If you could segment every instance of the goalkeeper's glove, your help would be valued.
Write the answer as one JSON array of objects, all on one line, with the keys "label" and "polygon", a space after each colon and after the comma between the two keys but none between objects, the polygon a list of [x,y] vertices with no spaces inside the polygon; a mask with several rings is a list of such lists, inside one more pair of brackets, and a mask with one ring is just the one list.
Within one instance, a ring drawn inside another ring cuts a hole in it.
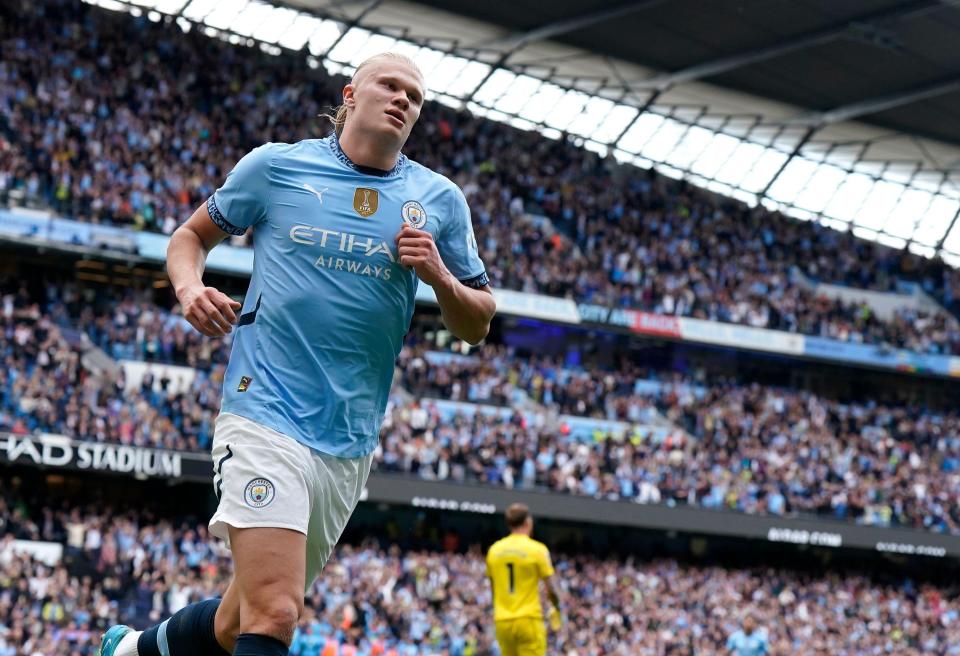
[{"label": "goalkeeper's glove", "polygon": [[562,617],[559,609],[555,607],[551,607],[548,613],[548,622],[551,630],[555,632],[559,631],[562,625]]}]

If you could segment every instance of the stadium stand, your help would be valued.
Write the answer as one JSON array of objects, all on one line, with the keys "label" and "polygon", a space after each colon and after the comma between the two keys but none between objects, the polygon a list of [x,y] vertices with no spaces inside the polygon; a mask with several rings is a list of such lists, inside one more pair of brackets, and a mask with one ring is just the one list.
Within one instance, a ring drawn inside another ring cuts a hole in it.
[{"label": "stadium stand", "polygon": [[[803,574],[770,567],[743,569],[689,564],[667,559],[646,561],[573,555],[555,557],[558,582],[567,598],[576,599],[562,633],[552,637],[553,653],[585,656],[719,653],[745,611],[757,618],[776,654],[797,651],[838,654],[887,653],[957,653],[959,610],[953,588],[904,580],[880,582],[859,574]],[[137,624],[152,622],[221,588],[229,574],[229,561],[221,546],[209,541],[205,527],[189,520],[156,517],[147,512],[80,505],[34,506],[8,494],[0,499],[0,519],[6,536],[0,544],[0,654],[95,654],[101,629],[120,618]],[[340,547],[326,571],[307,596],[307,608],[290,651],[294,656],[336,655],[377,656],[435,654],[474,656],[491,653],[492,633],[487,616],[490,601],[482,557],[476,550],[458,551],[411,550],[370,541]],[[64,562],[51,565],[16,550],[16,539],[42,540],[63,546]]]},{"label": "stadium stand", "polygon": [[[865,300],[838,299],[813,292],[813,281],[834,282],[870,290],[894,290],[900,278],[916,281],[952,308],[960,282],[954,270],[939,262],[888,249],[808,222],[799,222],[636,169],[624,169],[567,141],[553,141],[433,104],[411,140],[408,155],[458,182],[471,202],[479,245],[494,287],[532,291],[599,303],[936,353],[960,353],[960,326],[950,312],[899,308],[886,320]],[[174,25],[108,14],[71,2],[8,6],[1,37],[6,55],[0,77],[4,141],[0,150],[0,198],[45,207],[77,219],[169,234],[205,199],[238,157],[263,141],[290,141],[324,135],[329,129],[318,116],[334,103],[342,83],[285,55],[265,61],[257,51],[182,32]],[[548,218],[545,223],[528,220],[530,213]],[[134,56],[148,43],[147,58]],[[74,111],[82,98],[84,111]]]},{"label": "stadium stand", "polygon": [[[398,360],[398,390],[412,394],[413,401],[395,395],[387,411],[376,467],[383,472],[401,472],[432,480],[452,480],[648,503],[686,504],[750,513],[823,516],[881,526],[899,526],[960,534],[960,442],[956,437],[960,415],[906,404],[842,403],[804,391],[756,384],[698,383],[688,377],[634,365],[607,371],[595,366],[572,369],[550,356],[523,358],[494,343],[467,357],[427,350],[414,334]],[[78,301],[98,294],[70,283],[47,286],[53,300],[40,304],[21,287],[6,296],[5,329],[0,344],[7,365],[0,406],[0,428],[20,435],[41,430],[80,439],[185,450],[208,450],[220,397],[224,361],[229,341],[203,340],[180,317],[133,293],[109,303],[115,292],[101,290],[101,303]],[[199,370],[187,389],[166,390],[170,382],[148,375],[132,390],[123,373],[93,375],[79,366],[81,354],[63,338],[63,330],[84,334],[115,357],[192,364]],[[566,415],[624,422],[617,432],[601,421],[585,434],[572,436]],[[518,408],[520,399],[531,402],[530,410],[493,414],[475,411],[479,404]],[[70,307],[81,310],[79,323],[72,324]]]}]

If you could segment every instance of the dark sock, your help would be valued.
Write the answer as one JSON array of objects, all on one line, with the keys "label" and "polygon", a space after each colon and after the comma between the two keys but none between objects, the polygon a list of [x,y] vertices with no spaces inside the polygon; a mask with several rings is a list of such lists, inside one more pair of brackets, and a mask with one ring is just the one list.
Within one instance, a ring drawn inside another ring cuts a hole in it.
[{"label": "dark sock", "polygon": [[143,632],[138,638],[137,647],[139,656],[163,656],[160,645],[166,644],[165,652],[172,656],[188,656],[194,654],[209,654],[213,656],[229,656],[229,652],[225,651],[219,644],[216,638],[214,628],[214,619],[221,599],[210,599],[192,604],[182,609],[164,622]]},{"label": "dark sock", "polygon": [[284,643],[272,637],[264,635],[245,633],[239,635],[233,652],[233,656],[288,656],[288,646]]}]

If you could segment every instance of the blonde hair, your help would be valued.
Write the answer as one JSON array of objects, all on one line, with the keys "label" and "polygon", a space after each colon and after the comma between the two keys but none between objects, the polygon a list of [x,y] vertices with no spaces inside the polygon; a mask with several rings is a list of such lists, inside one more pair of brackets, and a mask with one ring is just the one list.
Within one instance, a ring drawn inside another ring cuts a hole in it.
[{"label": "blonde hair", "polygon": [[[358,65],[351,79],[351,84],[355,84],[358,77],[363,69],[374,63],[385,60],[389,60],[402,63],[407,65],[415,71],[422,79],[423,75],[419,68],[412,58],[402,54],[393,52],[384,52],[369,57]],[[345,125],[348,113],[348,108],[345,104],[341,104],[334,109],[334,114],[322,114],[321,116],[330,120],[334,127],[335,132],[338,138],[341,134]]]}]

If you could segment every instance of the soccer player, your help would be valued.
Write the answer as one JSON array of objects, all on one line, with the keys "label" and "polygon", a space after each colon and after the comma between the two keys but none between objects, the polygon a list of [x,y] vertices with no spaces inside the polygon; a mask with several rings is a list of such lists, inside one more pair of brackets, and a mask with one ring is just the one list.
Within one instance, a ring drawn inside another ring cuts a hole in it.
[{"label": "soccer player", "polygon": [[486,558],[487,572],[492,588],[496,637],[503,656],[542,656],[546,654],[547,642],[538,584],[543,580],[551,605],[549,619],[552,629],[557,632],[561,625],[560,599],[551,580],[554,572],[548,548],[544,544],[531,538],[533,519],[526,504],[514,503],[507,510],[504,515],[511,534],[491,545]]},{"label": "soccer player", "polygon": [[[101,640],[102,656],[286,655],[309,587],[326,562],[364,490],[391,383],[395,360],[410,324],[418,281],[433,287],[446,326],[460,338],[476,345],[486,336],[496,306],[478,250],[465,197],[454,183],[406,158],[401,150],[420,114],[425,95],[423,77],[412,59],[387,53],[364,61],[344,89],[333,136],[290,144],[267,143],[241,158],[222,186],[172,235],[167,254],[168,272],[187,321],[208,337],[235,332],[213,444],[214,488],[220,504],[210,522],[211,532],[229,542],[234,561],[234,578],[222,598],[190,605],[159,625],[139,634],[125,626],[113,626]],[[255,264],[243,306],[201,281],[207,253],[226,237],[253,228]]]}]

